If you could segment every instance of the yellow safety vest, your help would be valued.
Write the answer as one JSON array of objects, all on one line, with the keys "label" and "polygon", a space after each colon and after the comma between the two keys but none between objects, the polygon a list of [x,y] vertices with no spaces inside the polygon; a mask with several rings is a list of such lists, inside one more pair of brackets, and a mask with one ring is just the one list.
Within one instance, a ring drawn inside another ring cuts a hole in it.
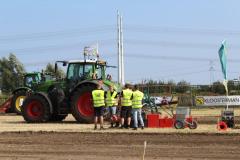
[{"label": "yellow safety vest", "polygon": [[96,89],[98,90],[94,90],[92,91],[93,103],[94,107],[98,107],[105,106],[104,97],[104,92],[105,91],[101,90]]},{"label": "yellow safety vest", "polygon": [[133,92],[129,89],[125,89],[122,91],[123,93],[121,101],[121,105],[124,106],[132,106],[132,99],[131,101],[132,94]]},{"label": "yellow safety vest", "polygon": [[117,100],[115,97],[117,94],[116,90],[115,92],[114,90],[112,95],[111,96],[111,91],[107,91],[106,99],[106,103],[107,107],[114,106],[114,105],[118,105]]},{"label": "yellow safety vest", "polygon": [[133,92],[132,107],[133,108],[142,108],[142,100],[144,96],[144,95],[141,91],[137,90]]}]

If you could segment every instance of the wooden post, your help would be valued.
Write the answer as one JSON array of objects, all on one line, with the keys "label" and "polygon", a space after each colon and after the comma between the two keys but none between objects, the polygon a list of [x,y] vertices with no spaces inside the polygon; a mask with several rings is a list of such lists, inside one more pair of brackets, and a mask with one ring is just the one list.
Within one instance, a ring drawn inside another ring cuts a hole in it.
[{"label": "wooden post", "polygon": [[145,142],[144,140],[144,148],[143,153],[142,160],[144,160],[145,156],[145,152],[147,144],[146,140]]}]

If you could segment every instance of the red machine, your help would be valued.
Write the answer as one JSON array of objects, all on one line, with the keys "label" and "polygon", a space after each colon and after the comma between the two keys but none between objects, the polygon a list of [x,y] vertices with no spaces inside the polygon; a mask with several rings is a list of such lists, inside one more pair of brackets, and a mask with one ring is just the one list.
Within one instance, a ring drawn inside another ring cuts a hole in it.
[{"label": "red machine", "polygon": [[192,117],[190,114],[190,109],[187,107],[177,107],[176,112],[172,117],[164,116],[164,117],[159,114],[149,114],[147,115],[147,119],[148,123],[147,123],[149,128],[170,128],[174,126],[177,129],[183,129],[188,127],[188,128],[192,129],[196,129],[197,127],[197,119]]},{"label": "red machine", "polygon": [[11,107],[11,105],[12,97],[11,97],[7,99],[4,103],[0,105],[0,113],[8,113]]},{"label": "red machine", "polygon": [[196,129],[197,127],[197,119],[192,117],[190,114],[190,108],[188,107],[177,107],[176,111],[176,115],[174,115],[175,122],[174,123],[174,127],[177,129],[183,129],[188,127],[188,128],[192,129]]}]

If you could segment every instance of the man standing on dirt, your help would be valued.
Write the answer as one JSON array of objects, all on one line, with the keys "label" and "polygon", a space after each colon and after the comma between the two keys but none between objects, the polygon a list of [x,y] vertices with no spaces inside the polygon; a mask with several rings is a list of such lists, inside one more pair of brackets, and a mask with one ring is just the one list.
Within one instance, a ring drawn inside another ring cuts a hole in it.
[{"label": "man standing on dirt", "polygon": [[102,90],[102,86],[103,85],[99,84],[97,85],[97,89],[93,90],[92,93],[93,102],[94,110],[94,130],[98,129],[97,128],[98,119],[100,122],[100,130],[101,130],[105,129],[103,127],[103,115],[105,104],[104,98],[105,93],[103,89]]},{"label": "man standing on dirt", "polygon": [[117,108],[116,106],[118,105],[118,101],[117,97],[118,95],[116,91],[114,89],[112,85],[111,86],[110,84],[109,89],[106,93],[106,106],[109,107],[110,114],[111,120],[111,124],[110,128],[113,128],[114,126],[114,116],[116,116],[116,108]]},{"label": "man standing on dirt", "polygon": [[138,126],[138,119],[140,122],[142,130],[143,128],[144,130],[144,125],[142,115],[142,102],[144,95],[140,90],[139,92],[139,88],[138,85],[135,85],[134,88],[132,102],[132,110],[134,123],[134,127],[133,130],[137,130]]},{"label": "man standing on dirt", "polygon": [[126,84],[124,89],[123,90],[121,94],[121,115],[120,113],[121,121],[121,127],[119,128],[124,128],[124,124],[126,118],[127,120],[127,124],[126,128],[128,129],[130,127],[131,117],[132,101],[132,93],[134,92],[132,92],[130,84]]}]

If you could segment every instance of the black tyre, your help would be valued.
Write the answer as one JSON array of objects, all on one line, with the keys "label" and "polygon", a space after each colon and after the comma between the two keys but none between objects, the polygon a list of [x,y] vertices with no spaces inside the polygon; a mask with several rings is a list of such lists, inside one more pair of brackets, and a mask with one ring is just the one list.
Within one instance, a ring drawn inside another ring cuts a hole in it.
[{"label": "black tyre", "polygon": [[22,114],[25,120],[26,121],[32,123],[37,123],[50,121],[49,120],[51,116],[50,111],[50,106],[48,102],[43,96],[39,95],[32,95],[28,97],[27,97],[23,103],[22,110]]},{"label": "black tyre", "polygon": [[21,108],[24,100],[25,100],[27,92],[26,90],[18,90],[20,91],[16,91],[13,96],[11,103],[11,111],[20,115],[21,113]]},{"label": "black tyre", "polygon": [[184,127],[184,125],[182,121],[177,121],[174,123],[174,127],[177,129],[183,129]]},{"label": "black tyre", "polygon": [[49,86],[48,93],[48,97],[50,98],[53,108],[53,113],[50,118],[49,121],[55,122],[60,121],[62,121],[66,118],[68,114],[67,113],[65,114],[61,113],[59,116],[59,109],[63,104],[63,103],[65,96],[63,89],[62,89],[58,86],[51,86],[50,88]]},{"label": "black tyre", "polygon": [[189,123],[188,126],[190,129],[196,129],[197,127],[198,126],[196,121],[193,121]]},{"label": "black tyre", "polygon": [[91,123],[93,122],[94,112],[93,104],[91,99],[92,91],[97,87],[93,85],[86,85],[81,87],[74,92],[72,97],[71,100],[71,106],[72,114],[77,121],[83,123]]}]

